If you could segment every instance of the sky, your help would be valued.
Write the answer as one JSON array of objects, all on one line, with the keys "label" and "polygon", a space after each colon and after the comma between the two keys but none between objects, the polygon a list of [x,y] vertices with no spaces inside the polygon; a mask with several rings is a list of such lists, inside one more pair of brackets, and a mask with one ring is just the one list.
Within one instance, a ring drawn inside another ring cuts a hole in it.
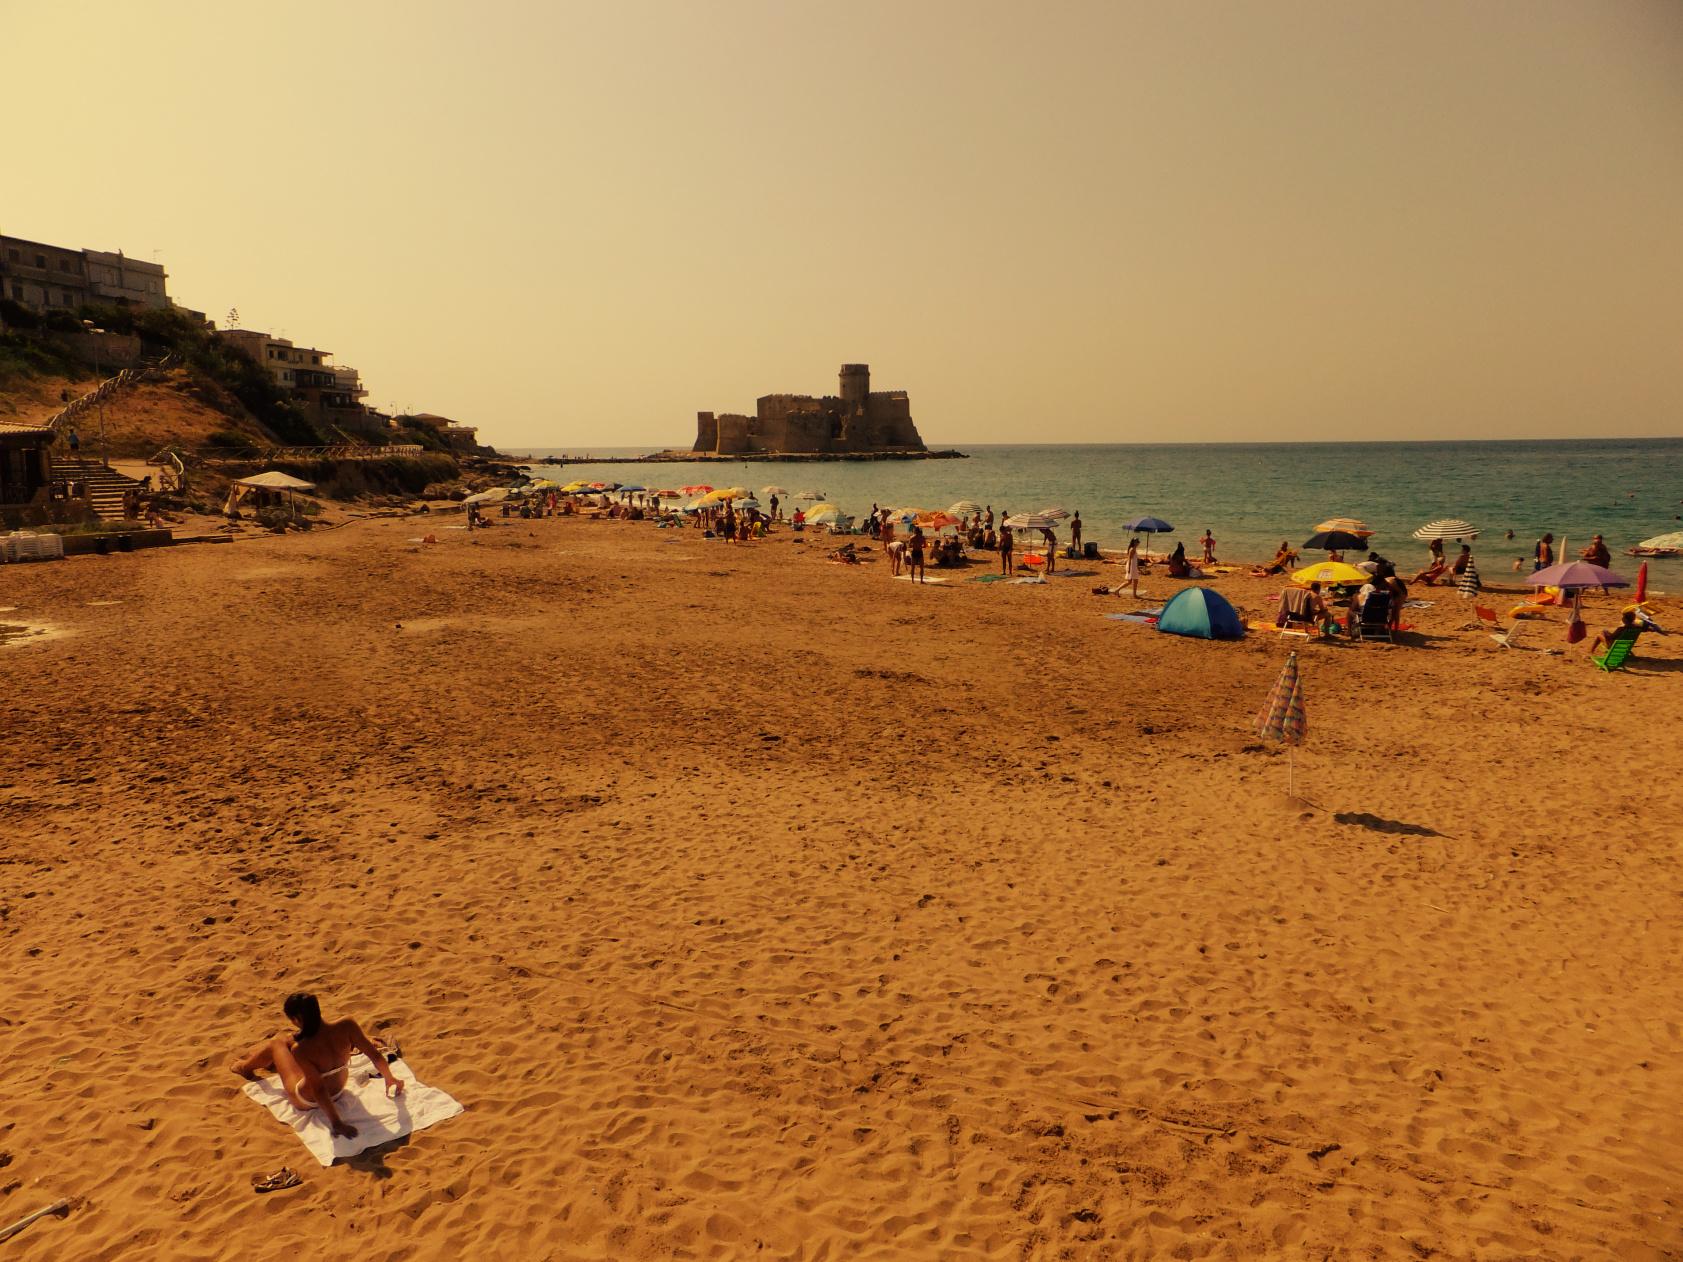
[{"label": "sky", "polygon": [[1327,440],[1683,434],[1683,6],[1672,0],[1307,0],[994,3],[989,0],[475,0],[292,0],[281,6],[194,0],[0,0],[0,115],[8,119],[0,188],[0,233],[160,260],[180,303],[330,350],[362,372],[371,404],[454,416],[503,449],[689,445],[697,410],[748,411],[765,392],[833,393],[842,362],[869,362],[875,389],[903,388],[930,443]]}]

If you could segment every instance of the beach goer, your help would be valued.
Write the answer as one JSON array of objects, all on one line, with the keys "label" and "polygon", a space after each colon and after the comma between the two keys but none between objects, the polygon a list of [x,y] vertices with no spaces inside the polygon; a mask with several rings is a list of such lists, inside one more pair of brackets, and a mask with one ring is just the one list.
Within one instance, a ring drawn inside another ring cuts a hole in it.
[{"label": "beach goer", "polygon": [[1082,537],[1083,527],[1079,510],[1076,510],[1071,521],[1071,539],[1073,549],[1079,554],[1082,547]]},{"label": "beach goer", "polygon": [[1533,572],[1546,568],[1554,564],[1554,541],[1552,532],[1546,532],[1536,543],[1534,550]]},{"label": "beach goer", "polygon": [[79,453],[80,439],[78,432],[72,427],[67,436],[67,442],[71,453],[73,457]]},{"label": "beach goer", "polygon": [[986,517],[985,522],[987,530],[992,531],[995,524],[995,520],[994,511],[990,505],[986,507]]},{"label": "beach goer", "polygon": [[229,1062],[229,1069],[244,1078],[255,1079],[259,1070],[275,1071],[291,1103],[302,1112],[320,1107],[335,1135],[354,1137],[357,1129],[342,1120],[333,1102],[346,1086],[352,1051],[361,1051],[379,1071],[392,1095],[403,1094],[405,1084],[393,1074],[386,1058],[353,1019],[324,1022],[316,995],[297,991],[286,998],[282,1010],[295,1026],[295,1033],[277,1035],[252,1047],[245,1055]]},{"label": "beach goer", "polygon": [[1638,625],[1635,610],[1627,609],[1622,614],[1620,626],[1610,631],[1606,630],[1599,631],[1589,644],[1589,648],[1592,655],[1603,649],[1610,649],[1614,643],[1620,640],[1636,640],[1643,628]]},{"label": "beach goer", "polygon": [[1138,541],[1135,537],[1129,541],[1124,560],[1124,572],[1123,581],[1129,584],[1132,595],[1137,598],[1139,594],[1138,587],[1140,575],[1140,565],[1138,553]]},{"label": "beach goer", "polygon": [[1320,582],[1314,582],[1307,587],[1289,587],[1281,593],[1276,619],[1276,625],[1283,628],[1296,624],[1315,626],[1323,624],[1330,619],[1321,591]]},{"label": "beach goer", "polygon": [[1580,557],[1590,563],[1605,568],[1609,566],[1611,561],[1610,553],[1601,534],[1597,533],[1593,537],[1592,543],[1580,552]]},{"label": "beach goer", "polygon": [[925,567],[925,554],[926,542],[921,527],[914,526],[906,545],[907,549],[906,557],[908,564],[908,576],[915,574],[917,582],[926,582]]},{"label": "beach goer", "polygon": [[1170,578],[1191,578],[1191,568],[1186,558],[1184,544],[1178,540],[1176,546],[1167,563],[1167,571]]},{"label": "beach goer", "polygon": [[1466,570],[1472,559],[1472,552],[1470,544],[1461,544],[1459,553],[1452,566],[1452,574],[1458,579],[1465,574]]},{"label": "beach goer", "polygon": [[884,550],[889,560],[891,569],[891,577],[896,577],[901,573],[906,545],[903,541],[892,540],[884,545]]},{"label": "beach goer", "polygon": [[1216,558],[1214,552],[1216,542],[1209,528],[1208,527],[1200,541],[1202,549],[1202,563],[1207,565],[1216,564]]},{"label": "beach goer", "polygon": [[[1014,572],[1014,537],[1013,528],[1006,524],[1002,524],[998,536],[998,548],[1001,561],[1001,573],[1010,577]],[[991,519],[991,508],[989,514]]]},{"label": "beach goer", "polygon": [[1045,573],[1050,574],[1054,572],[1056,545],[1055,532],[1050,528],[1042,527],[1041,531],[1045,556]]},{"label": "beach goer", "polygon": [[1381,558],[1376,551],[1370,551],[1366,559],[1356,564],[1355,568],[1371,577],[1377,572]]}]

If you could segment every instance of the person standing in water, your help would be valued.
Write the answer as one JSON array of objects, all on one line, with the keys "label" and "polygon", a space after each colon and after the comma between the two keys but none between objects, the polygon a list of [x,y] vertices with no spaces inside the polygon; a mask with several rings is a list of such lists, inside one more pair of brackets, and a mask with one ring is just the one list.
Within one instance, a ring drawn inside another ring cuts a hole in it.
[{"label": "person standing in water", "polygon": [[296,1028],[294,1034],[281,1033],[252,1047],[245,1055],[229,1062],[230,1071],[254,1081],[259,1070],[274,1070],[292,1106],[303,1112],[320,1107],[335,1136],[354,1137],[357,1129],[341,1119],[333,1101],[347,1087],[351,1054],[360,1050],[379,1071],[392,1095],[402,1094],[406,1085],[393,1073],[386,1058],[353,1019],[345,1018],[332,1022],[324,1022],[316,996],[307,992],[294,992],[283,1001],[283,1011]]}]

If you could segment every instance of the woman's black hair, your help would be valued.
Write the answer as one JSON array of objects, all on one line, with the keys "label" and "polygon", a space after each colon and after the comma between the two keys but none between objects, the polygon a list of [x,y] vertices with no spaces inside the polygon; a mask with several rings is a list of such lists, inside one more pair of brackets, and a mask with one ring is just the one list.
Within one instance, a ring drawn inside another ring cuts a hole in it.
[{"label": "woman's black hair", "polygon": [[308,992],[294,992],[287,997],[283,1004],[283,1013],[298,1024],[300,1037],[311,1037],[321,1029],[322,1021],[319,1003],[315,995]]}]

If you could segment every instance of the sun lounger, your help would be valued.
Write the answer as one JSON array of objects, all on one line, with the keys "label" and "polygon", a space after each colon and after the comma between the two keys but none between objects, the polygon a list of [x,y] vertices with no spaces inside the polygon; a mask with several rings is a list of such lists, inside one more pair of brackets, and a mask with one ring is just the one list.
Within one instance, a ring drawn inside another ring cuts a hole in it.
[{"label": "sun lounger", "polygon": [[1356,623],[1355,636],[1359,641],[1380,640],[1389,643],[1395,643],[1390,625],[1391,597],[1390,592],[1374,591],[1363,601],[1359,617]]},{"label": "sun lounger", "polygon": [[1634,648],[1637,636],[1616,636],[1601,656],[1592,656],[1591,661],[1602,672],[1610,673],[1625,669]]}]

